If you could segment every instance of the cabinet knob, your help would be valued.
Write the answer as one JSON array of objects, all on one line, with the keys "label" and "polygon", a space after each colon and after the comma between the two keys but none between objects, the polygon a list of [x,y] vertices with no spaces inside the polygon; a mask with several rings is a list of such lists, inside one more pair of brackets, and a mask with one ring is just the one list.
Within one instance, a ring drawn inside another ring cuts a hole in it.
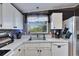
[{"label": "cabinet knob", "polygon": [[42,52],[42,50],[39,51]]},{"label": "cabinet knob", "polygon": [[18,51],[21,51],[21,49],[18,49]]},{"label": "cabinet knob", "polygon": [[39,50],[36,51],[39,52]]},{"label": "cabinet knob", "polygon": [[42,52],[42,50],[37,50],[37,52]]}]

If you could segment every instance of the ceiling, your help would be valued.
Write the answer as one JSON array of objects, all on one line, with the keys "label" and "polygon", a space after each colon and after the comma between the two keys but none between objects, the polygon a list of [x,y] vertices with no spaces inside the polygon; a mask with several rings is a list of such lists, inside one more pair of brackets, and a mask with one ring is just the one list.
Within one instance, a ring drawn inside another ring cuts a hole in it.
[{"label": "ceiling", "polygon": [[78,3],[13,3],[13,5],[23,13],[35,12],[47,10],[52,10],[59,9],[68,8],[77,7],[75,6],[79,5]]}]

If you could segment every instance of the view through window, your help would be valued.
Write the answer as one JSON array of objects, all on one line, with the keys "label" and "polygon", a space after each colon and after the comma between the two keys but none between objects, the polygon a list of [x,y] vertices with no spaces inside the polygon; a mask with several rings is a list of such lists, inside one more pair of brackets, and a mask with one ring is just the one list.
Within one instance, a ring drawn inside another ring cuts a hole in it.
[{"label": "view through window", "polygon": [[48,31],[48,16],[46,15],[29,15],[27,18],[27,22],[28,32],[33,33],[47,33]]}]

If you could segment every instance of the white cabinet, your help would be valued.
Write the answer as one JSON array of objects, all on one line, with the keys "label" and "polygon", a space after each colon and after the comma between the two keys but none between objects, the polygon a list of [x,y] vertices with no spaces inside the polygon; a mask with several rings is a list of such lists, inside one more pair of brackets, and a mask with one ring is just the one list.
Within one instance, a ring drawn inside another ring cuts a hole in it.
[{"label": "white cabinet", "polygon": [[28,56],[51,56],[51,44],[49,43],[28,43],[30,44],[25,44],[25,55]]},{"label": "white cabinet", "polygon": [[21,45],[14,50],[12,54],[9,55],[14,56],[68,56],[68,43],[65,43],[59,42],[60,43],[56,42],[58,43],[54,42],[47,42],[49,43],[45,42],[40,43],[42,42],[28,42],[30,43],[25,43]]},{"label": "white cabinet", "polygon": [[0,29],[23,29],[23,15],[13,6],[9,3],[3,3],[1,4],[0,5]]},{"label": "white cabinet", "polygon": [[52,43],[52,52],[53,56],[68,56],[68,43]]},{"label": "white cabinet", "polygon": [[62,13],[52,13],[50,17],[51,21],[51,29],[62,29]]},{"label": "white cabinet", "polygon": [[14,50],[12,54],[10,55],[15,56],[24,56],[25,55],[24,44]]},{"label": "white cabinet", "polygon": [[40,56],[51,56],[52,55],[51,51],[52,51],[50,47],[41,47],[40,46],[39,51]]},{"label": "white cabinet", "polygon": [[25,56],[39,56],[38,48],[36,47],[26,47],[25,51],[26,49],[25,53]]},{"label": "white cabinet", "polygon": [[4,29],[12,29],[13,27],[13,22],[14,18],[13,15],[14,11],[13,10],[13,6],[11,4],[7,3],[6,4],[2,4],[2,18],[3,22],[1,23],[3,24],[2,27]]},{"label": "white cabinet", "polygon": [[17,29],[23,29],[23,16],[16,8],[14,11],[15,14],[14,19],[15,17],[14,22],[14,28]]}]

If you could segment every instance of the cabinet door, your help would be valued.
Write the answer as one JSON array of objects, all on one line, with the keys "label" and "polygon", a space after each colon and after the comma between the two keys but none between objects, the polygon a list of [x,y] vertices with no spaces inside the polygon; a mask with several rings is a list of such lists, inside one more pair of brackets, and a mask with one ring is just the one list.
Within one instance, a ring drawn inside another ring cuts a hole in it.
[{"label": "cabinet door", "polygon": [[3,11],[2,9],[3,13],[2,17],[3,19],[3,29],[12,29],[13,27],[13,19],[14,21],[13,17],[14,19],[13,15],[14,11],[13,13],[13,6],[11,4],[7,3],[6,3],[2,5]]},{"label": "cabinet door", "polygon": [[13,56],[24,56],[25,54],[24,44],[22,45],[15,50],[12,55]]},{"label": "cabinet door", "polygon": [[38,51],[39,53],[38,45],[39,47],[39,43],[26,43],[25,46],[25,56],[38,56],[39,55]]},{"label": "cabinet door", "polygon": [[39,51],[40,56],[51,56],[51,48],[45,47],[41,47],[40,46]]},{"label": "cabinet door", "polygon": [[23,16],[16,8],[15,11],[15,19],[14,28],[17,29],[23,29]]},{"label": "cabinet door", "polygon": [[52,43],[52,54],[55,56],[68,56],[68,43]]},{"label": "cabinet door", "polygon": [[20,55],[18,49],[17,49],[14,51],[13,52],[11,55],[12,56],[19,56]]},{"label": "cabinet door", "polygon": [[19,56],[24,56],[25,54],[25,48],[23,43],[18,49]]},{"label": "cabinet door", "polygon": [[51,18],[51,29],[62,29],[62,13],[52,13]]},{"label": "cabinet door", "polygon": [[39,51],[37,47],[29,47],[25,48],[25,56],[39,56]]}]

